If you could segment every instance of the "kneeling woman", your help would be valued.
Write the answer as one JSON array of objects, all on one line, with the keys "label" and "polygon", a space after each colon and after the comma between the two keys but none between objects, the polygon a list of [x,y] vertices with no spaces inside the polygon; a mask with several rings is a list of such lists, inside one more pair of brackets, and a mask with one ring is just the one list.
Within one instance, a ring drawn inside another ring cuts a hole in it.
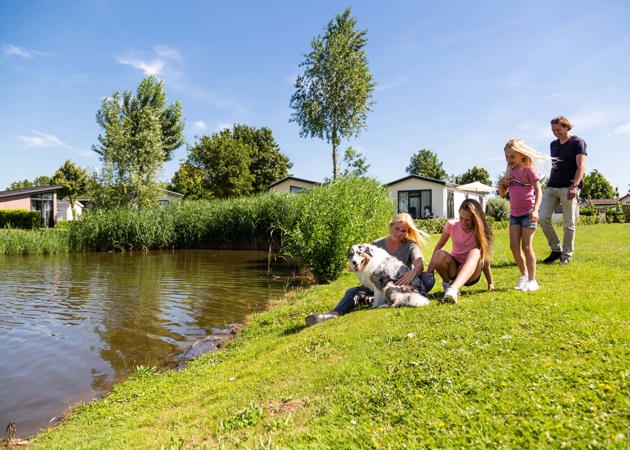
[{"label": "kneeling woman", "polygon": [[[446,223],[440,238],[435,247],[427,272],[433,274],[436,270],[443,280],[444,294],[443,301],[447,303],[457,303],[460,287],[474,285],[479,281],[482,271],[487,281],[489,291],[494,289],[489,257],[489,248],[493,240],[492,230],[486,219],[479,201],[467,199],[462,202],[459,211],[459,220],[451,220]],[[450,253],[443,249],[450,238],[452,242],[452,249]]]}]

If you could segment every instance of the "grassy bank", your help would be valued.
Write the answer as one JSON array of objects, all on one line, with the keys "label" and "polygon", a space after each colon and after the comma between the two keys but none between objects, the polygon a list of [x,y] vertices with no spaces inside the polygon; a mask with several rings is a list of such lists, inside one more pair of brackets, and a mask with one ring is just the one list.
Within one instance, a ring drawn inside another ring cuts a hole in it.
[{"label": "grassy bank", "polygon": [[[464,291],[457,305],[432,304],[423,308],[361,310],[314,327],[304,327],[304,316],[332,308],[346,288],[357,284],[349,272],[331,284],[317,286],[282,299],[269,311],[254,315],[250,323],[228,347],[202,356],[182,371],[161,373],[144,368],[104,399],[77,407],[60,426],[32,438],[31,448],[522,448],[630,448],[630,310],[627,269],[630,252],[630,225],[585,226],[577,230],[577,257],[568,265],[539,266],[540,292],[524,293],[511,290],[518,276],[509,253],[507,230],[498,231],[494,254],[495,292],[485,292],[483,283]],[[548,253],[541,231],[534,238],[539,258]]]}]

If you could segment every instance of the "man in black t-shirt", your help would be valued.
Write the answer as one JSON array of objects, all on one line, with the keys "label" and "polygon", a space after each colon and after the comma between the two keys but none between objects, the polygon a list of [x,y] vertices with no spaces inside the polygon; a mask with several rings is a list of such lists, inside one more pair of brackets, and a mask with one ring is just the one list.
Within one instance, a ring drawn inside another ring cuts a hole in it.
[{"label": "man in black t-shirt", "polygon": [[[547,186],[543,194],[542,202],[539,213],[539,223],[546,237],[552,253],[542,262],[550,264],[558,260],[563,264],[568,264],[573,255],[574,247],[575,230],[579,211],[577,203],[586,167],[587,147],[586,143],[582,138],[568,134],[573,127],[567,118],[559,116],[551,120],[551,129],[557,139],[551,142],[550,149],[553,164]],[[562,206],[564,234],[562,244],[552,222],[552,216],[558,205]]]}]

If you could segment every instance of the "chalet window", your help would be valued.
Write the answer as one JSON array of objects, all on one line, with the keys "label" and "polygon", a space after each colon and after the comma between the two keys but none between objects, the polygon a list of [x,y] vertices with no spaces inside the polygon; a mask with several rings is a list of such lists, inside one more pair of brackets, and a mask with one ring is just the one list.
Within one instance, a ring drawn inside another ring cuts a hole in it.
[{"label": "chalet window", "polygon": [[447,218],[451,219],[455,217],[454,208],[454,192],[452,191],[447,191]]},{"label": "chalet window", "polygon": [[414,219],[423,218],[425,209],[428,209],[432,216],[433,213],[433,209],[431,201],[431,189],[425,190],[398,191],[398,212],[408,212]]},{"label": "chalet window", "polygon": [[31,195],[31,210],[40,211],[42,219],[42,227],[54,227],[53,193],[44,193],[42,194],[37,194]]}]

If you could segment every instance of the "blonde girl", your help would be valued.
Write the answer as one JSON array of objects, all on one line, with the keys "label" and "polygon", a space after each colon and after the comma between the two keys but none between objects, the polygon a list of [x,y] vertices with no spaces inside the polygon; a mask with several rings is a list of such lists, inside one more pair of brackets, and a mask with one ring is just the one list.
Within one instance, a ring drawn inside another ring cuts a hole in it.
[{"label": "blonde girl", "polygon": [[505,157],[507,164],[506,172],[499,182],[499,194],[505,198],[509,193],[510,205],[510,225],[509,230],[510,248],[518,268],[521,274],[514,289],[524,291],[535,291],[539,289],[539,285],[536,279],[536,258],[532,243],[534,234],[537,227],[539,209],[542,199],[542,191],[537,171],[536,162],[550,161],[550,157],[539,152],[525,144],[524,139],[517,138],[509,140],[504,148]]}]

